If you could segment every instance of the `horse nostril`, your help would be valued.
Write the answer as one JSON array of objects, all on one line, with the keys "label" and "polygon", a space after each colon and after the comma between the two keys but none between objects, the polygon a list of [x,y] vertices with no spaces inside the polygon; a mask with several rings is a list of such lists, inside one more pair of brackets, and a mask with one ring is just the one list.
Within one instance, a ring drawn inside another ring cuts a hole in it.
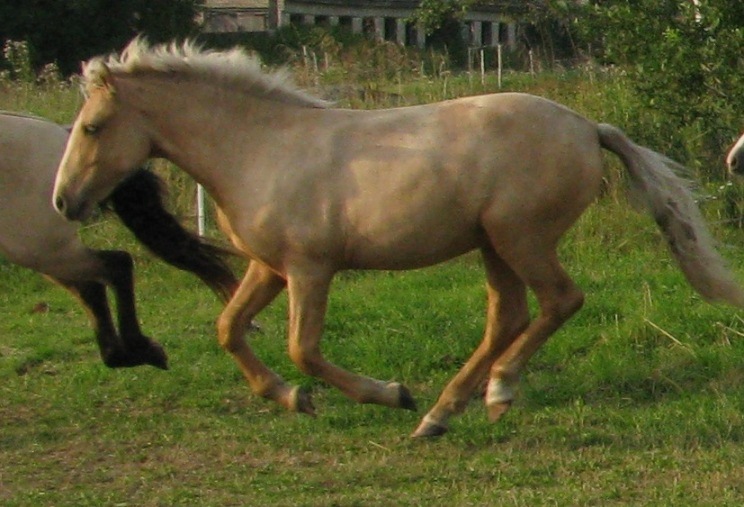
[{"label": "horse nostril", "polygon": [[64,198],[61,196],[57,196],[55,199],[54,203],[55,207],[58,212],[63,213],[65,210],[66,204]]},{"label": "horse nostril", "polygon": [[738,162],[738,158],[736,157],[732,157],[729,162],[729,167],[732,172],[738,171],[739,167]]}]

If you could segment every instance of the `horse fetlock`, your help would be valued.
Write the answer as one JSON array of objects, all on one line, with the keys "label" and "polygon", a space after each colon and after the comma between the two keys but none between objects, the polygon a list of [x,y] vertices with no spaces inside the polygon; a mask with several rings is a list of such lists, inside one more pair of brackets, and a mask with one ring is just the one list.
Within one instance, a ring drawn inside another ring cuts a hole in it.
[{"label": "horse fetlock", "polygon": [[101,349],[101,358],[105,366],[109,368],[119,368],[129,366],[133,366],[128,364],[129,358],[122,350],[116,349],[111,349],[105,350]]},{"label": "horse fetlock", "polygon": [[250,383],[254,393],[262,398],[276,402],[283,406],[287,409],[294,412],[304,413],[314,417],[315,415],[315,408],[313,404],[311,394],[308,389],[298,386],[292,386],[288,385],[279,379],[275,379],[274,383],[268,383],[264,385],[258,386],[253,383]]},{"label": "horse fetlock", "polygon": [[488,420],[493,423],[497,422],[510,408],[512,404],[512,401],[503,402],[487,405],[487,410]]},{"label": "horse fetlock", "polygon": [[518,381],[518,377],[512,380],[502,377],[492,377],[489,381],[486,392],[485,401],[489,422],[496,422],[509,410],[516,395],[516,388]]},{"label": "horse fetlock", "polygon": [[163,347],[157,342],[142,334],[135,335],[130,334],[121,336],[126,348],[126,354],[130,357],[132,362],[136,364],[148,364],[166,370],[168,369],[167,361],[167,356]]},{"label": "horse fetlock", "polygon": [[140,351],[138,351],[139,355],[143,358],[144,362],[143,364],[148,364],[164,370],[168,370],[168,360],[164,348],[158,343],[148,339],[148,346]]},{"label": "horse fetlock", "polygon": [[511,403],[515,397],[517,380],[511,381],[501,377],[494,377],[489,380],[485,397],[485,402],[487,406],[496,405],[506,403]]},{"label": "horse fetlock", "polygon": [[105,365],[110,368],[125,368],[134,367],[142,365],[150,365],[164,370],[168,370],[167,360],[167,356],[163,349],[160,345],[153,342],[150,347],[133,351],[126,349],[112,349],[100,352],[102,359]]},{"label": "horse fetlock", "polygon": [[356,401],[363,404],[376,404],[392,408],[402,408],[408,410],[417,411],[417,406],[415,400],[407,387],[398,382],[383,382],[376,380],[364,378],[367,383],[363,389],[359,389],[355,392],[349,391],[346,394]]}]

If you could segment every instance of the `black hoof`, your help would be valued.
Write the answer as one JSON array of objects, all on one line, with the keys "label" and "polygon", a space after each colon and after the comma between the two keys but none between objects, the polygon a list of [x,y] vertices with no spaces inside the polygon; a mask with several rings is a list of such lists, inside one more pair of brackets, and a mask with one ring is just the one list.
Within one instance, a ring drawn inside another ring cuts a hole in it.
[{"label": "black hoof", "polygon": [[413,411],[417,411],[417,405],[415,400],[408,389],[401,384],[399,387],[399,407],[404,409]]},{"label": "black hoof", "polygon": [[164,370],[168,370],[168,360],[164,348],[158,343],[150,339],[146,347],[135,352],[142,358],[143,362],[142,364],[148,364]]},{"label": "black hoof", "polygon": [[147,342],[135,349],[118,349],[108,352],[103,355],[103,360],[105,365],[110,368],[127,368],[145,365],[150,365],[164,370],[168,370],[167,356],[162,346],[148,338]]}]

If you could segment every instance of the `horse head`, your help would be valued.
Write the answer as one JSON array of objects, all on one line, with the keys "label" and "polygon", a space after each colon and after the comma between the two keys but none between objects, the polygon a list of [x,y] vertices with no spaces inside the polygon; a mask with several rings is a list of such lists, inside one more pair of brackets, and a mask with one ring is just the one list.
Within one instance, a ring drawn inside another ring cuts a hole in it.
[{"label": "horse head", "polygon": [[86,91],[87,98],[70,130],[70,136],[58,169],[53,196],[53,205],[58,212],[70,220],[83,220],[88,217],[98,204],[103,200],[128,176],[135,171],[150,155],[151,143],[144,133],[144,129],[138,127],[144,118],[137,110],[120,107],[120,99],[114,77],[103,61],[94,59],[84,67],[84,74],[87,80]]}]

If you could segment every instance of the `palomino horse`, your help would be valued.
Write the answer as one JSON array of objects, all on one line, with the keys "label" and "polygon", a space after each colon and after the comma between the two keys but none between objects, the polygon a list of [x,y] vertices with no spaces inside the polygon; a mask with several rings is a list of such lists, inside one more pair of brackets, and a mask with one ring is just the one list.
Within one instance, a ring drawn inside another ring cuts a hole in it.
[{"label": "palomino horse", "polygon": [[[435,264],[475,249],[481,250],[486,273],[488,305],[484,340],[419,424],[413,436],[436,436],[446,431],[449,418],[463,410],[480,383],[489,377],[485,400],[491,420],[498,419],[511,405],[521,371],[545,340],[582,306],[583,295],[560,264],[555,251],[560,238],[601,191],[603,147],[619,155],[670,245],[671,250],[691,284],[706,298],[744,307],[744,294],[714,249],[691,194],[672,171],[673,161],[633,143],[614,126],[594,123],[551,101],[524,94],[508,93],[467,98],[426,105],[374,111],[341,110],[292,88],[281,74],[263,74],[257,62],[240,51],[204,52],[192,45],[151,47],[137,38],[119,55],[95,58],[83,65],[87,99],[75,121],[54,189],[54,205],[67,219],[84,219],[136,165],[151,157],[166,157],[203,184],[221,209],[224,229],[238,249],[253,260],[239,288],[218,319],[218,342],[235,357],[254,392],[295,411],[314,413],[309,394],[291,386],[257,359],[242,337],[246,324],[287,286],[289,306],[289,354],[300,370],[332,384],[355,401],[411,409],[416,406],[408,390],[397,382],[384,382],[345,371],[321,356],[320,342],[331,279],[337,271],[349,269],[410,269]],[[526,293],[528,287],[537,295],[539,315],[530,321]]]},{"label": "palomino horse", "polygon": [[[64,128],[42,119],[3,112],[0,116],[0,253],[12,262],[42,273],[78,297],[90,317],[104,363],[112,368],[148,364],[163,368],[167,366],[166,356],[159,344],[142,334],[136,315],[133,287],[133,263],[130,255],[122,251],[99,251],[86,248],[79,240],[77,226],[63,219],[52,209],[51,198],[55,174],[69,135]],[[178,268],[190,271],[202,278],[224,300],[228,300],[238,282],[222,258],[222,250],[206,243],[181,227],[177,220],[164,209],[160,193],[162,186],[156,176],[149,171],[139,170],[112,192],[111,201],[114,210],[140,241],[157,255]],[[112,320],[106,293],[106,286],[111,286],[116,297],[119,333]]]},{"label": "palomino horse", "polygon": [[742,135],[730,150],[726,157],[726,161],[730,173],[734,175],[744,175],[744,135]]}]

